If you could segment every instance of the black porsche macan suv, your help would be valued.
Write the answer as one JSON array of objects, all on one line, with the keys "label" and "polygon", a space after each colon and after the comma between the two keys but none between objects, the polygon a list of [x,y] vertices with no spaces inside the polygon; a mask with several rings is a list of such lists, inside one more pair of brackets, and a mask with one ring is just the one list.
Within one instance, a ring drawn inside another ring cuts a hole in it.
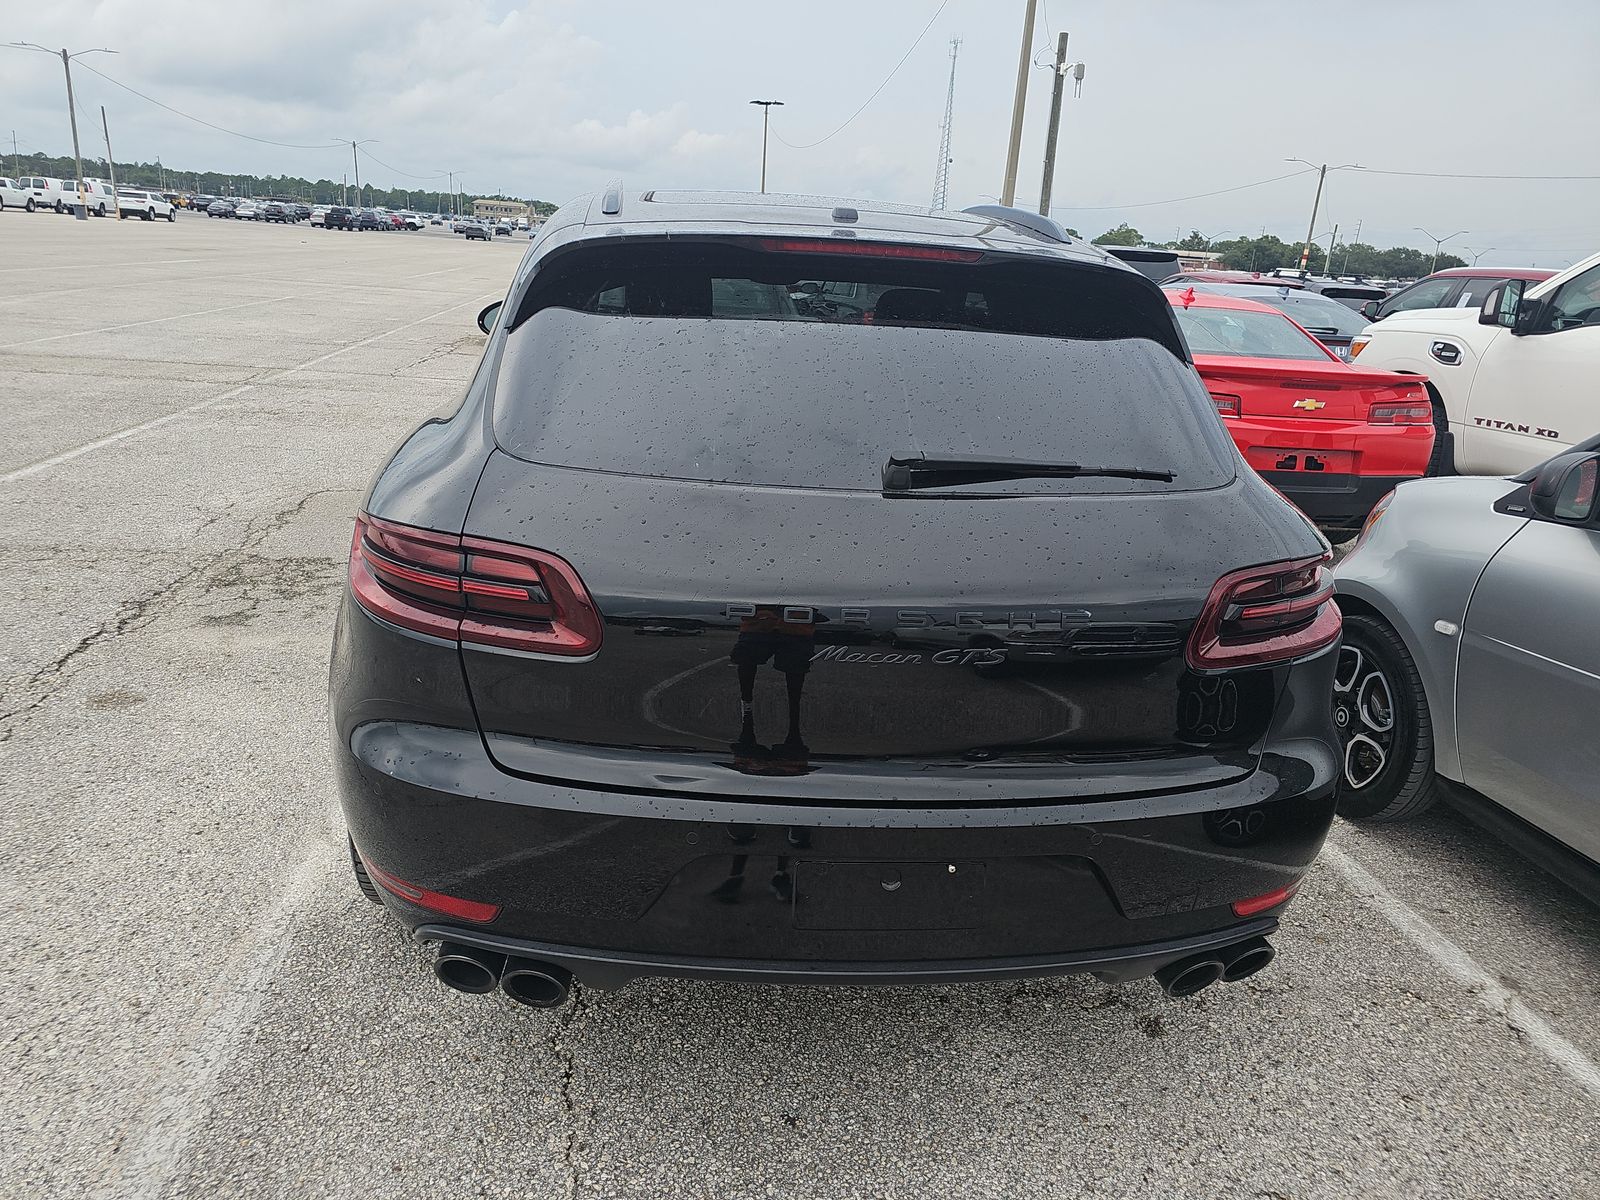
[{"label": "black porsche macan suv", "polygon": [[409,436],[374,480],[355,529],[330,673],[336,759],[358,880],[438,954],[437,975],[451,987],[558,1005],[573,981],[608,988],[645,975],[820,983],[943,982],[1083,971],[1116,981],[1153,975],[1172,996],[1253,973],[1274,956],[1266,938],[1326,836],[1339,760],[1328,702],[1339,632],[1320,536],[1234,452],[1157,285],[1036,217],[1004,209],[962,214],[788,197],[614,190],[560,210],[530,248],[504,300],[479,318],[491,337],[462,403]]}]

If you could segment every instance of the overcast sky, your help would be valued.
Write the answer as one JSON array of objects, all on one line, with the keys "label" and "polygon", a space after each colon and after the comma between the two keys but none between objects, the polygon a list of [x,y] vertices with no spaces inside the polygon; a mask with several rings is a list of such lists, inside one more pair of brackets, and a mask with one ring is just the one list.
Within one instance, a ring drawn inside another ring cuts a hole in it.
[{"label": "overcast sky", "polygon": [[[436,188],[453,168],[469,188],[561,201],[621,177],[628,186],[751,187],[758,182],[761,120],[750,98],[782,99],[772,130],[795,146],[818,140],[844,122],[881,82],[940,8],[939,0],[764,4],[744,1],[267,0],[263,3],[156,0],[57,0],[6,5],[0,41],[117,49],[84,62],[170,106],[253,137],[302,144],[371,137],[361,176],[376,183]],[[1091,236],[1125,219],[1154,241],[1196,228],[1212,236],[1274,232],[1291,241],[1304,236],[1316,178],[1308,174],[1208,198],[1153,204],[1263,180],[1298,169],[1288,156],[1373,169],[1330,173],[1316,232],[1378,244],[1431,245],[1412,227],[1458,236],[1446,248],[1486,250],[1481,263],[1564,265],[1600,248],[1600,181],[1427,179],[1375,174],[1375,170],[1504,175],[1600,175],[1600,1],[1360,0],[1059,0],[1043,5],[1034,44],[1044,62],[1063,26],[1071,33],[1069,57],[1088,64],[1081,98],[1066,97],[1053,215]],[[771,142],[768,189],[929,203],[953,36],[960,36],[950,197],[953,207],[993,200],[1001,188],[1023,0],[950,0],[903,66],[868,108],[831,139],[808,150]],[[211,131],[75,67],[80,110],[108,109],[116,156],[182,167],[337,178],[349,167],[349,150],[283,148]],[[50,154],[71,152],[61,65],[44,54],[0,51],[1,137]],[[1018,203],[1037,205],[1051,73],[1032,70]],[[104,156],[102,134],[79,121],[85,155]]]}]

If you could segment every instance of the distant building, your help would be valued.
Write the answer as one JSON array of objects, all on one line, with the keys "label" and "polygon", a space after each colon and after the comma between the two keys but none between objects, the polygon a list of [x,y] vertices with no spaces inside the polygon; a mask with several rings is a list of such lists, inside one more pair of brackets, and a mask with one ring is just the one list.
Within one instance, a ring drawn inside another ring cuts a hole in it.
[{"label": "distant building", "polygon": [[1172,252],[1186,270],[1193,269],[1211,269],[1220,266],[1220,256],[1211,250],[1173,250]]},{"label": "distant building", "polygon": [[514,221],[520,218],[528,218],[532,216],[531,206],[521,202],[486,199],[475,199],[472,203],[474,217],[493,220],[506,219]]}]

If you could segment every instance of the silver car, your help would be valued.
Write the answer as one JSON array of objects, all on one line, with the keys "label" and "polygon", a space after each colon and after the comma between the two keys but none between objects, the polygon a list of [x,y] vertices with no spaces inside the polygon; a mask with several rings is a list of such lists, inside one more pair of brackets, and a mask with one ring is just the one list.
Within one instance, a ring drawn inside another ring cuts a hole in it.
[{"label": "silver car", "polygon": [[1593,896],[1600,862],[1600,463],[1599,435],[1517,477],[1430,478],[1403,484],[1373,510],[1356,548],[1334,571],[1336,592],[1345,617],[1344,640],[1335,681],[1334,716],[1344,749],[1341,814],[1355,820],[1398,821],[1420,814],[1440,795]]}]

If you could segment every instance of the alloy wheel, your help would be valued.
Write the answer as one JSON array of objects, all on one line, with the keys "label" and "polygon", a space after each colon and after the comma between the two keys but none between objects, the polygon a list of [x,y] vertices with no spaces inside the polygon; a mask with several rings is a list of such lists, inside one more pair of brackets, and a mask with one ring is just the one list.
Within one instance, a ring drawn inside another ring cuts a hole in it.
[{"label": "alloy wheel", "polygon": [[1333,715],[1343,752],[1343,770],[1346,786],[1358,791],[1370,786],[1383,774],[1391,759],[1395,736],[1395,710],[1392,687],[1388,678],[1372,659],[1358,647],[1346,644],[1340,650],[1333,688]]}]

